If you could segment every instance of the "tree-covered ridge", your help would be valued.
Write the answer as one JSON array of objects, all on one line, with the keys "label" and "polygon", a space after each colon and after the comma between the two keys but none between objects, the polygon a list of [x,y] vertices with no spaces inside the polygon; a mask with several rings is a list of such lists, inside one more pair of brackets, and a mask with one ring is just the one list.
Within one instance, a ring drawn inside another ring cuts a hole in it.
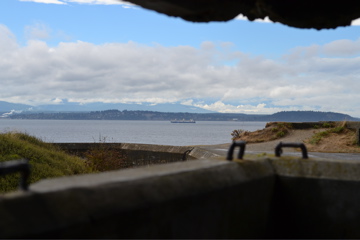
[{"label": "tree-covered ridge", "polygon": [[196,121],[267,121],[265,122],[274,121],[288,121],[292,122],[315,121],[341,121],[345,120],[350,121],[358,121],[359,119],[351,117],[350,115],[332,112],[308,111],[284,111],[269,115],[252,115],[237,113],[183,113],[144,111],[129,111],[125,110],[121,111],[113,109],[115,110],[84,112],[44,112],[38,113],[26,112],[10,115],[9,117],[13,119],[46,119],[69,120],[164,120],[169,121],[175,119],[193,119]]},{"label": "tree-covered ridge", "polygon": [[332,112],[310,111],[283,111],[271,115],[266,117],[270,121],[279,121],[280,118],[282,122],[283,121],[293,121],[291,122],[300,121],[341,121],[345,120],[350,121],[355,121],[360,120],[355,118],[354,118],[349,115],[345,114]]}]

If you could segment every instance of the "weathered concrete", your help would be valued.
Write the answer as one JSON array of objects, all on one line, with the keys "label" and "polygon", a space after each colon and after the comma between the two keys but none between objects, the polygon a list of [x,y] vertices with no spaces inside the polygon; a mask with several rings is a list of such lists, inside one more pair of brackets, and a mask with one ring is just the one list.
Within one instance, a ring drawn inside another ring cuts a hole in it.
[{"label": "weathered concrete", "polygon": [[360,231],[358,225],[360,221],[360,193],[358,190],[360,187],[360,163],[355,161],[320,159],[294,159],[289,161],[288,159],[271,159],[272,165],[276,174],[276,180],[270,218],[272,219],[269,229],[271,229],[269,236],[280,238],[360,238]]},{"label": "weathered concrete", "polygon": [[7,238],[360,238],[360,230],[357,225],[360,221],[360,163],[353,161],[325,159],[302,159],[287,156],[278,158],[257,158],[232,162],[221,160],[197,160],[96,174],[44,180],[32,185],[29,193],[16,193],[3,196],[0,200],[0,211],[2,215],[0,222],[0,238]]},{"label": "weathered concrete", "polygon": [[233,162],[210,160],[197,160],[177,163],[98,174],[47,180],[31,185],[31,193],[6,196],[0,200],[0,210],[2,214],[0,221],[0,237],[5,238],[123,238],[226,238],[230,237],[255,238],[263,237],[266,230],[274,178],[270,164],[264,160],[261,164],[253,162],[240,164]]},{"label": "weathered concrete", "polygon": [[358,145],[360,145],[360,122],[346,122],[346,127],[351,129],[355,129],[356,131],[356,140]]},{"label": "weathered concrete", "polygon": [[144,166],[149,166],[147,165],[166,163],[205,158],[210,158],[217,155],[201,150],[202,149],[195,150],[194,147],[188,146],[178,146],[158,145],[144,144],[122,143],[53,143],[61,149],[69,153],[74,154],[81,157],[84,157],[85,153],[91,150],[96,149],[103,149],[103,151],[109,151],[114,150],[122,152],[127,156],[123,165],[124,168]]}]

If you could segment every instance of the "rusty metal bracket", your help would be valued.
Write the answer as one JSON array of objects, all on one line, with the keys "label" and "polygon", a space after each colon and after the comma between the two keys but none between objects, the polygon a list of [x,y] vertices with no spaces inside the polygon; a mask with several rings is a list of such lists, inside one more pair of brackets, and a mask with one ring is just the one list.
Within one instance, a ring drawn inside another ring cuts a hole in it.
[{"label": "rusty metal bracket", "polygon": [[0,163],[0,176],[3,175],[12,174],[10,173],[20,172],[21,176],[19,184],[19,188],[25,191],[29,190],[28,189],[28,183],[27,183],[30,173],[30,166],[27,159],[18,159],[20,160],[15,160],[3,162]]},{"label": "rusty metal bracket", "polygon": [[232,161],[233,159],[233,154],[235,147],[240,147],[240,149],[238,155],[238,159],[242,159],[245,151],[246,143],[245,141],[234,141],[230,147],[228,151],[228,152],[226,160]]},{"label": "rusty metal bracket", "polygon": [[275,155],[276,157],[280,157],[283,151],[282,150],[283,147],[290,147],[297,148],[301,148],[302,152],[302,155],[303,159],[307,159],[308,157],[306,146],[302,143],[284,143],[280,142],[275,148]]}]

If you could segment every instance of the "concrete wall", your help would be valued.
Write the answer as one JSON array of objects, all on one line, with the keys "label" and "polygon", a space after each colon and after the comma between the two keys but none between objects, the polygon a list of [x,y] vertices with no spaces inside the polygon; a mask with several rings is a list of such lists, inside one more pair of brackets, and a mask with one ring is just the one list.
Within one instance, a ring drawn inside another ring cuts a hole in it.
[{"label": "concrete wall", "polygon": [[323,159],[300,159],[288,157],[279,158],[259,158],[231,162],[224,160],[216,160],[206,159],[182,162],[96,174],[44,180],[32,185],[28,193],[12,193],[0,198],[0,238],[7,238],[282,238],[359,238],[360,206],[360,164],[354,161],[346,161]]},{"label": "concrete wall", "polygon": [[272,165],[276,174],[273,203],[271,208],[272,210],[270,217],[272,219],[270,227],[271,232],[270,236],[275,236],[281,238],[360,238],[360,230],[359,226],[360,220],[360,162],[355,161],[315,159],[303,160],[305,159],[271,159]]},{"label": "concrete wall", "polygon": [[74,154],[81,157],[84,157],[85,153],[93,149],[97,149],[101,148],[106,150],[104,151],[109,151],[114,150],[123,152],[127,157],[123,165],[124,169],[125,168],[144,166],[155,164],[168,163],[189,160],[204,158],[204,157],[209,158],[216,156],[215,154],[204,151],[200,149],[194,149],[194,147],[188,146],[175,146],[159,145],[143,144],[121,143],[53,143],[61,149],[71,154]]},{"label": "concrete wall", "polygon": [[5,238],[15,237],[20,238],[226,238],[230,236],[239,237],[261,237],[265,232],[269,210],[269,203],[272,195],[273,177],[271,167],[268,163],[258,164],[249,163],[242,165],[232,162],[212,160],[196,160],[186,162],[157,165],[147,168],[139,168],[91,175],[71,177],[41,181],[31,186],[31,192],[24,194],[8,195],[0,200],[0,210],[2,214],[0,221],[0,237]]}]

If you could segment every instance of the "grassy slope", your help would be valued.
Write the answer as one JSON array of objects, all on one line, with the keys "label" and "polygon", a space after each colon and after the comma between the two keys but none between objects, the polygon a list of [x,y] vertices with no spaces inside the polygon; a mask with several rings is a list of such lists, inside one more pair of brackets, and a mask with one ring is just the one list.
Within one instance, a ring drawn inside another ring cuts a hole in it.
[{"label": "grassy slope", "polygon": [[[90,167],[86,165],[85,161],[77,157],[69,155],[59,150],[54,146],[52,144],[46,143],[36,138],[23,133],[8,132],[0,134],[0,162],[23,158],[28,159],[31,166],[30,184],[42,179],[79,174],[90,173],[94,171]],[[19,182],[19,174],[10,174],[12,175],[0,176],[0,192],[6,192],[16,190]]]}]

